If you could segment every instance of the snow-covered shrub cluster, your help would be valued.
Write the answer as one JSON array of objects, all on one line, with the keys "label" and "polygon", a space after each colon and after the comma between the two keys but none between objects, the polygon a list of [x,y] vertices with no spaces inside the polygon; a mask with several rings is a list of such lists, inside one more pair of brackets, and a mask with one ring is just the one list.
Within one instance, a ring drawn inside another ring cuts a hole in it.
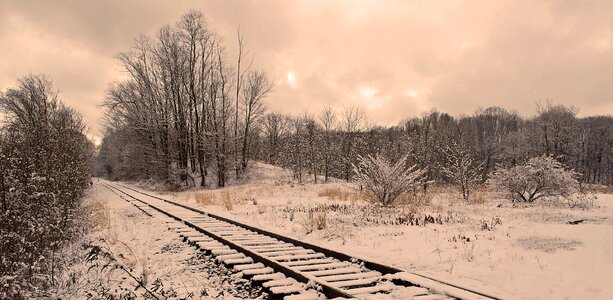
[{"label": "snow-covered shrub cluster", "polygon": [[386,206],[391,204],[403,193],[414,187],[422,185],[426,183],[424,178],[425,170],[416,168],[415,165],[408,168],[406,166],[408,156],[405,156],[393,164],[381,156],[372,156],[368,155],[364,157],[358,156],[358,164],[353,166],[356,181],[368,191],[372,192],[380,203]]},{"label": "snow-covered shrub cluster", "polygon": [[597,199],[596,195],[583,192],[574,195],[570,197],[564,198],[566,206],[573,208],[586,209],[584,210],[591,209],[597,207]]},{"label": "snow-covered shrub cluster", "polygon": [[579,191],[578,192],[566,197],[552,197],[547,199],[546,204],[550,205],[554,207],[563,207],[576,209],[587,210],[592,209],[598,207],[596,194]]},{"label": "snow-covered shrub cluster", "polygon": [[541,156],[529,159],[525,164],[520,164],[509,169],[499,168],[493,173],[488,181],[488,185],[493,189],[505,192],[508,198],[515,202],[532,202],[545,197],[558,197],[567,198],[577,192],[578,183],[575,178],[576,174],[573,170],[567,170],[563,164],[550,156]]},{"label": "snow-covered shrub cluster", "polygon": [[78,233],[79,228],[75,223],[79,216],[80,201],[88,184],[88,161],[93,147],[83,134],[84,126],[80,116],[73,110],[64,106],[52,88],[51,82],[44,77],[32,75],[18,80],[19,86],[0,95],[0,108],[5,118],[0,133],[0,298],[19,299],[31,296],[53,283],[59,267],[58,251]]}]

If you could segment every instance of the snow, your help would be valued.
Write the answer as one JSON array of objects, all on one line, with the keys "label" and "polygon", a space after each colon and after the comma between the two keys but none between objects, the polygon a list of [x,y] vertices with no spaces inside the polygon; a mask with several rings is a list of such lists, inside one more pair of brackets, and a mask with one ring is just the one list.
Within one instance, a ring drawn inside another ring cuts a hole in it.
[{"label": "snow", "polygon": [[488,299],[488,298],[473,294],[451,286],[441,283],[430,280],[424,277],[413,274],[406,272],[402,272],[395,274],[389,274],[384,277],[390,280],[396,280],[413,283],[414,284],[421,287],[426,287],[439,293],[452,296],[457,298],[466,300],[479,299]]},{"label": "snow", "polygon": [[[193,191],[157,194],[171,200],[180,201],[192,206],[257,227],[355,256],[398,267],[405,270],[505,298],[544,299],[611,299],[613,295],[611,280],[613,274],[613,195],[597,194],[599,208],[584,210],[554,207],[538,204],[514,208],[510,202],[498,199],[489,193],[484,204],[467,204],[458,198],[457,193],[438,188],[430,206],[414,208],[409,206],[389,210],[375,209],[358,196],[352,184],[336,181],[324,184],[305,183],[299,184],[292,182],[290,174],[279,168],[257,163],[250,170],[249,176],[234,185],[223,189],[195,191],[199,193],[211,193],[215,201],[211,204],[196,203]],[[385,225],[393,223],[365,221],[364,214],[383,220],[414,210],[426,214],[444,216],[442,224],[429,224],[425,226]],[[344,209],[325,211],[325,228],[307,233],[308,209],[327,207],[340,204]],[[225,191],[231,195],[233,209],[227,210],[220,199]],[[330,189],[349,193],[348,197],[335,197],[333,201],[325,195]],[[578,220],[584,220],[575,225],[570,224]]]},{"label": "snow", "polygon": [[[104,240],[120,263],[124,265],[138,278],[143,278],[151,284],[159,279],[166,294],[178,299],[262,299],[267,295],[258,287],[252,286],[249,281],[234,275],[212,257],[202,254],[194,248],[181,241],[180,235],[175,231],[168,230],[167,218],[156,218],[148,217],[140,210],[97,182],[93,186],[86,202],[96,201],[103,204],[108,216],[108,222],[102,222],[99,227],[85,238],[84,242]],[[120,269],[101,269],[94,267],[88,271],[90,265],[82,261],[73,266],[65,272],[67,278],[78,278],[79,286],[66,286],[56,293],[59,298],[88,299],[87,292],[103,297],[100,293],[106,286],[110,292],[120,287],[136,292],[136,299],[142,298],[143,289],[133,290],[137,283],[132,280]],[[82,256],[77,251],[74,256]],[[185,230],[184,236],[190,232]]]}]

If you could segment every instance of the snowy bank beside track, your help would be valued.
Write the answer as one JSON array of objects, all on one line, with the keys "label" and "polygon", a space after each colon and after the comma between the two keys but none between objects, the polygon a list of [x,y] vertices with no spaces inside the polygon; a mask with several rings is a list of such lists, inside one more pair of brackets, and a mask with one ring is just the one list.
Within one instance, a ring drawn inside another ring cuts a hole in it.
[{"label": "snowy bank beside track", "polygon": [[[359,200],[332,200],[322,195],[327,189],[349,190],[348,184],[338,182],[326,184],[295,184],[283,177],[269,175],[269,179],[253,180],[219,190],[189,191],[178,193],[164,193],[160,196],[183,202],[226,217],[324,247],[420,273],[464,286],[509,298],[550,299],[568,298],[573,299],[610,299],[613,295],[609,282],[613,275],[610,267],[613,263],[613,195],[598,194],[599,207],[588,211],[538,206],[514,208],[510,203],[488,198],[485,203],[471,205],[456,199],[455,195],[444,191],[436,195],[429,206],[416,208],[422,214],[452,216],[449,221],[421,226],[374,224],[359,219],[370,205]],[[325,212],[325,226],[309,233],[305,226],[309,221],[309,209],[324,205],[348,205],[350,209],[337,212],[332,210]],[[196,201],[194,193],[212,193],[214,200],[219,194],[227,192],[231,195],[233,206],[228,211],[220,201],[214,201],[205,205]],[[392,209],[410,211],[415,208],[398,206]],[[379,214],[382,219],[387,219],[388,211],[380,210]]]}]

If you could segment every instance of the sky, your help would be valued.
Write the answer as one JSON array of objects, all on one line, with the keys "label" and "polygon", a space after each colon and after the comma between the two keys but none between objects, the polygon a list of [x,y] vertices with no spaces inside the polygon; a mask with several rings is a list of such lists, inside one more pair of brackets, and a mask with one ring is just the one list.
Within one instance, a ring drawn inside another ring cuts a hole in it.
[{"label": "sky", "polygon": [[254,67],[265,69],[275,86],[266,103],[270,111],[294,114],[317,114],[327,105],[334,107],[360,106],[371,123],[388,126],[434,109],[454,115],[471,114],[481,107],[498,106],[529,116],[536,114],[536,103],[548,100],[577,107],[580,116],[613,114],[613,1],[531,1],[525,0],[497,1],[373,1],[287,0],[163,1],[157,0],[59,1],[2,0],[0,4],[0,91],[15,86],[19,76],[43,73],[52,79],[64,102],[83,114],[93,136],[100,136],[105,92],[110,83],[121,78],[121,68],[115,56],[118,52],[128,50],[138,34],[154,35],[162,26],[176,23],[188,9],[200,10],[211,28],[224,37],[229,59],[233,61],[236,54],[236,30],[240,27],[250,52],[254,55]]}]

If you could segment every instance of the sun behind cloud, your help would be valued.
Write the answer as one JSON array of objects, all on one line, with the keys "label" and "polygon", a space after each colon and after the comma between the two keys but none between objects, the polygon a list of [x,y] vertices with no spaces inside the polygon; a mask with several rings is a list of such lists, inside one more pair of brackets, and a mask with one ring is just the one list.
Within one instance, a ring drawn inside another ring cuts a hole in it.
[{"label": "sun behind cloud", "polygon": [[287,83],[293,88],[295,88],[297,87],[297,83],[295,73],[292,71],[288,71],[286,75],[287,79]]},{"label": "sun behind cloud", "polygon": [[358,87],[357,93],[359,98],[364,105],[369,109],[373,110],[382,108],[385,104],[386,100],[390,98],[389,96],[382,96],[378,88],[370,86],[363,86]]}]

